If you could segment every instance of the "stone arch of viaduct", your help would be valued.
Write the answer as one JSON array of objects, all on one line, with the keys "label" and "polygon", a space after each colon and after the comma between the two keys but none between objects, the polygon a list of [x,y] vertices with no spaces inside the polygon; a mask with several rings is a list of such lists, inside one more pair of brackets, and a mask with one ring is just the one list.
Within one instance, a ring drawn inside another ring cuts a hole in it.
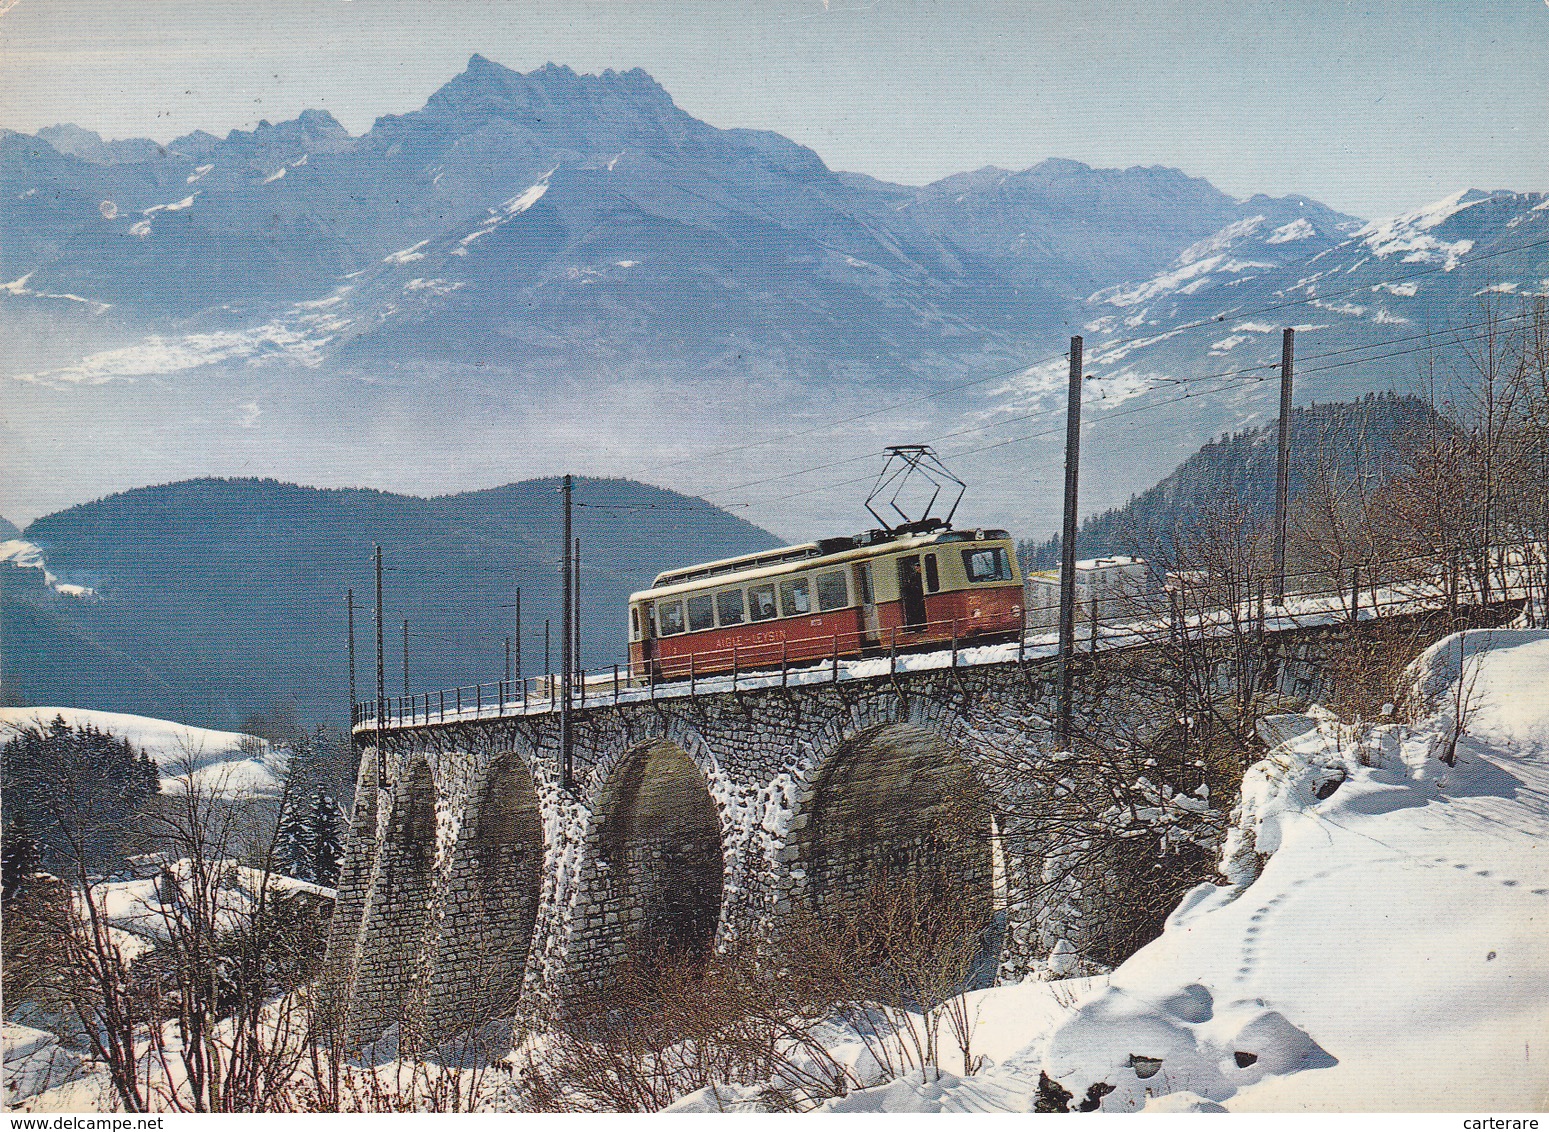
[{"label": "stone arch of viaduct", "polygon": [[[573,790],[558,786],[558,717],[546,714],[389,729],[378,748],[364,746],[323,981],[351,1042],[367,1042],[395,1024],[410,1041],[434,1041],[482,1021],[534,1010],[553,1012],[604,994],[622,965],[664,952],[691,955],[750,936],[766,937],[796,911],[822,911],[862,899],[879,878],[916,877],[985,921],[996,947],[986,969],[1008,979],[1038,972],[1053,952],[1065,973],[1079,973],[1089,925],[1121,910],[1087,907],[1079,890],[1035,901],[1046,857],[1059,852],[1038,820],[1039,802],[1061,777],[1049,722],[1055,713],[1053,666],[986,665],[871,679],[631,702],[576,713]],[[1283,646],[1278,678],[1299,699],[1317,692],[1321,646],[1313,633]],[[1019,767],[1014,776],[987,774],[990,758]]]}]

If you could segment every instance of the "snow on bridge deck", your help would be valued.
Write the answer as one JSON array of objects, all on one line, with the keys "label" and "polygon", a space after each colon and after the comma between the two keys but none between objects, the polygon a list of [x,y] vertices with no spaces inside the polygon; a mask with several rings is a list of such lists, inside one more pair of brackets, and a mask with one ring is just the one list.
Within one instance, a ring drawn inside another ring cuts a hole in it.
[{"label": "snow on bridge deck", "polygon": [[[1477,588],[1455,586],[1444,572],[1419,580],[1361,588],[1354,616],[1350,606],[1351,589],[1288,596],[1281,605],[1265,604],[1261,615],[1255,603],[1185,615],[1176,627],[1167,616],[1077,622],[1075,651],[1080,654],[1138,648],[1164,641],[1176,630],[1198,636],[1225,637],[1246,624],[1267,634],[1417,614],[1481,601]],[[645,684],[631,680],[626,669],[616,666],[612,674],[584,672],[585,692],[575,689],[573,711],[708,695],[870,680],[945,669],[1055,661],[1058,657],[1058,633],[1040,630],[1025,633],[1020,641],[858,658],[833,657],[798,667],[737,672]],[[450,723],[545,715],[559,711],[558,676],[539,676],[520,681],[500,681],[385,699],[387,710],[381,730],[395,731]],[[1518,566],[1488,597],[1492,605],[1531,596],[1527,567]],[[378,730],[374,701],[357,704],[354,733],[368,735]],[[1150,595],[1161,606],[1167,595]]]}]

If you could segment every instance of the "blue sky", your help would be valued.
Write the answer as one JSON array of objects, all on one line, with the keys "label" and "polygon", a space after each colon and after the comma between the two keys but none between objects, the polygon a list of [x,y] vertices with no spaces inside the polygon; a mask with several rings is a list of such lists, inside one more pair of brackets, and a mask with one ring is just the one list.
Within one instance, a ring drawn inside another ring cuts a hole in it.
[{"label": "blue sky", "polygon": [[583,71],[644,66],[692,113],[714,124],[774,129],[815,149],[831,166],[913,184],[991,163],[1017,169],[1054,155],[1101,165],[1167,164],[1207,178],[1236,195],[1303,193],[1364,217],[1400,211],[1464,186],[1549,190],[1549,4],[1544,0],[1392,0],[1388,2],[1020,2],[872,0],[610,0],[139,0],[0,0],[0,125],[27,131],[68,120],[111,136],[172,137],[199,127],[216,132],[291,117],[305,107],[329,108],[353,133],[367,129],[376,115],[415,109],[476,52],[523,71],[553,60]]}]

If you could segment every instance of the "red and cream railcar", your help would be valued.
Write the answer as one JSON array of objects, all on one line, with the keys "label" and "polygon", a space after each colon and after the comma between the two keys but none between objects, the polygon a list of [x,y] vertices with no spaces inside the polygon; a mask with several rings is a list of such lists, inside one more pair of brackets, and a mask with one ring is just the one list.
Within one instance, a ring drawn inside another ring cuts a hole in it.
[{"label": "red and cream railcar", "polygon": [[630,672],[635,679],[670,680],[735,671],[772,668],[835,657],[850,657],[1013,635],[1022,628],[1023,590],[1013,544],[1004,530],[953,531],[936,524],[917,524],[912,528],[823,540],[661,573],[650,589],[630,596]]}]

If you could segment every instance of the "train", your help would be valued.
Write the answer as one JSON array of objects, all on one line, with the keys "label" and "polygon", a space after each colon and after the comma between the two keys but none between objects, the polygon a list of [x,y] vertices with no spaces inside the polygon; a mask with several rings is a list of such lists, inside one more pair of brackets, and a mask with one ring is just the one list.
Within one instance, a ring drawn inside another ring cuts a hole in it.
[{"label": "train", "polygon": [[1023,584],[1009,532],[998,529],[957,530],[937,517],[661,572],[649,589],[631,594],[629,601],[629,652],[631,681],[665,681],[878,655],[965,643],[982,644],[1016,637],[1023,625]]}]

